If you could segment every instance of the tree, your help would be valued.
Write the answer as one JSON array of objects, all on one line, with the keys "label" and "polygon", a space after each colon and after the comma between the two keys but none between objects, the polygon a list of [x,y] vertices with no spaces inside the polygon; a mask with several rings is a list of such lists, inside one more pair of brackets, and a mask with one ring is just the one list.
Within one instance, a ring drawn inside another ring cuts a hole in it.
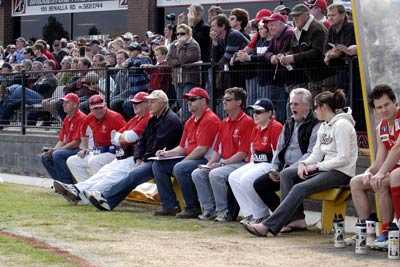
[{"label": "tree", "polygon": [[63,38],[68,38],[69,34],[64,28],[62,24],[63,23],[58,22],[54,16],[49,16],[48,21],[48,22],[43,28],[42,33],[44,40],[46,40],[50,45],[56,40]]}]

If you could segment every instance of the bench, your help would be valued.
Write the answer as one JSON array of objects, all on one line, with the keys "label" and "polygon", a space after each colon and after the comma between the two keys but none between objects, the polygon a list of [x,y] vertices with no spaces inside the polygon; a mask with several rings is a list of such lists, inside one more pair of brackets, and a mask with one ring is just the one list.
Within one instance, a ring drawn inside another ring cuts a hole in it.
[{"label": "bench", "polygon": [[343,218],[346,215],[347,201],[351,194],[350,189],[348,188],[335,188],[324,191],[310,195],[305,199],[322,201],[321,222],[321,233],[326,234],[331,233],[333,224],[334,215],[342,214]]}]

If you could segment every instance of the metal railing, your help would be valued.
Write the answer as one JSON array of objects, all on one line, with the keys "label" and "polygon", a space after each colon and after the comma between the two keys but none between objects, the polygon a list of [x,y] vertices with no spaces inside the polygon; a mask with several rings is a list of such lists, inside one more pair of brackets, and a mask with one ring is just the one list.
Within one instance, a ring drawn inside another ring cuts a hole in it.
[{"label": "metal railing", "polygon": [[[24,72],[0,75],[0,116],[6,110],[8,118],[6,122],[2,116],[0,122],[2,126],[10,125],[20,127],[21,134],[26,134],[26,129],[30,127],[49,128],[59,128],[63,112],[59,100],[66,92],[77,92],[81,98],[81,108],[84,112],[88,112],[87,99],[95,90],[104,95],[108,107],[123,113],[127,119],[132,115],[133,110],[128,101],[128,97],[140,91],[159,89],[165,90],[170,99],[171,107],[180,114],[184,121],[189,114],[186,106],[183,102],[183,94],[194,86],[200,86],[206,89],[210,96],[210,105],[219,116],[223,117],[222,97],[225,89],[235,86],[242,87],[248,92],[248,99],[247,104],[252,104],[257,98],[264,97],[271,98],[275,105],[277,118],[283,121],[287,114],[287,102],[288,92],[295,87],[304,87],[316,92],[323,90],[334,89],[338,87],[344,89],[348,100],[348,105],[352,107],[359,132],[365,132],[365,122],[359,77],[357,58],[348,58],[345,65],[327,67],[324,71],[325,75],[318,81],[307,79],[305,72],[323,73],[320,68],[297,69],[290,71],[281,66],[277,67],[264,64],[243,63],[230,66],[224,66],[208,63],[197,63],[174,67],[161,65],[120,69],[111,68],[103,69],[50,71],[38,72]],[[35,113],[42,113],[43,118],[31,115]],[[96,84],[89,83],[96,80]],[[36,122],[41,120],[42,124]]]}]

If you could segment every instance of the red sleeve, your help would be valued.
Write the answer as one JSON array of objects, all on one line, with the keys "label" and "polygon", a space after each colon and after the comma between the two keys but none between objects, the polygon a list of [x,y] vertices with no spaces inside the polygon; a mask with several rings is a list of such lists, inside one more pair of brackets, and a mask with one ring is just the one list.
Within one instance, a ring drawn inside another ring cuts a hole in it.
[{"label": "red sleeve", "polygon": [[147,116],[145,117],[137,123],[133,129],[134,132],[139,136],[141,136],[142,135],[144,131],[147,126],[149,119],[150,121],[150,116]]},{"label": "red sleeve", "polygon": [[256,47],[256,45],[258,37],[258,33],[254,34],[254,35],[250,41],[247,46],[248,48],[255,49]]},{"label": "red sleeve", "polygon": [[270,141],[272,146],[275,151],[276,149],[279,137],[283,127],[282,124],[278,123],[276,123],[272,129],[271,134]]},{"label": "red sleeve", "polygon": [[252,119],[248,118],[246,118],[242,125],[241,130],[240,136],[240,140],[239,151],[242,152],[249,154],[250,150],[251,136],[255,125]]},{"label": "red sleeve", "polygon": [[86,137],[86,132],[87,128],[89,125],[90,118],[88,115],[82,123],[80,129],[80,133],[81,137]]},{"label": "red sleeve", "polygon": [[217,153],[221,153],[220,148],[221,141],[222,129],[222,121],[219,126],[219,128],[217,132],[216,138],[216,142],[215,142],[213,150],[217,152]]},{"label": "red sleeve", "polygon": [[62,142],[64,141],[65,133],[65,123],[63,123],[61,130],[60,130],[58,138],[60,139],[58,140]]},{"label": "red sleeve", "polygon": [[220,126],[220,121],[215,118],[211,118],[198,125],[201,130],[201,132],[198,141],[198,146],[203,146],[210,147],[212,146],[214,142]]}]

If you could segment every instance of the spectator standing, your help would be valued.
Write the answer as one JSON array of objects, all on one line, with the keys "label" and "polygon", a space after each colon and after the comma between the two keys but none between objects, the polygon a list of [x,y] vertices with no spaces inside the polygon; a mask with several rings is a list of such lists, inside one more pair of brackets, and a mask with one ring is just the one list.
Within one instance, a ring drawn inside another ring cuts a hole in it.
[{"label": "spectator standing", "polygon": [[331,27],[331,21],[328,20],[326,16],[327,10],[327,4],[326,0],[307,0],[303,2],[310,10],[310,12],[318,22],[322,24],[328,29]]}]

